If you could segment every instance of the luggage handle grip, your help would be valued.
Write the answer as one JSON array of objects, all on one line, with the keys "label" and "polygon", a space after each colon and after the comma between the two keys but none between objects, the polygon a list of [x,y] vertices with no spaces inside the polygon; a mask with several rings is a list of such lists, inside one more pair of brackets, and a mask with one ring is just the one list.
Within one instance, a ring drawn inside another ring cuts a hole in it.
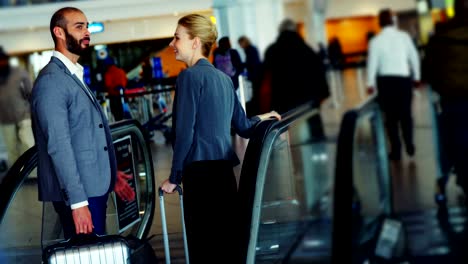
[{"label": "luggage handle grip", "polygon": [[[182,196],[183,192],[181,187],[179,186],[181,185],[176,185],[175,190],[180,194],[178,195]],[[160,198],[162,196],[164,196],[164,192],[161,187],[159,187],[158,191],[159,193]]]},{"label": "luggage handle grip", "polygon": [[77,246],[95,243],[101,241],[106,236],[101,236],[95,233],[92,233],[88,234],[74,234],[72,237],[65,241],[63,242],[69,245]]}]

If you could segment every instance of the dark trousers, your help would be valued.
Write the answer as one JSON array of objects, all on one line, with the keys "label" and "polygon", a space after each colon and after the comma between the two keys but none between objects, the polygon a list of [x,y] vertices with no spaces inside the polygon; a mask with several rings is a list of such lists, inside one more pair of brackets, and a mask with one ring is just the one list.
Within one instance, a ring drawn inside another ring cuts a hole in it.
[{"label": "dark trousers", "polygon": [[[107,232],[105,231],[106,215],[108,194],[98,197],[92,197],[88,198],[88,207],[90,211],[94,227],[93,232],[99,235],[103,235]],[[55,210],[59,216],[62,226],[64,233],[65,240],[69,238],[76,234],[75,227],[70,206],[68,206],[63,202],[52,202]]]},{"label": "dark trousers", "polygon": [[109,100],[110,104],[110,108],[115,121],[119,121],[124,119],[124,109],[122,103],[122,99],[119,97],[110,97]]},{"label": "dark trousers", "polygon": [[237,185],[231,161],[199,161],[190,164],[185,168],[183,173],[184,205],[184,212],[188,243],[190,262],[195,264],[202,263],[239,263],[239,244],[238,233]]},{"label": "dark trousers", "polygon": [[457,183],[464,190],[465,194],[468,194],[468,122],[465,121],[468,115],[468,99],[459,99],[447,101],[442,98],[441,103],[442,111],[440,117],[440,139],[443,151],[442,168],[443,171],[448,173],[453,166],[456,176],[457,174]]},{"label": "dark trousers", "polygon": [[414,147],[413,142],[413,121],[411,108],[413,95],[411,79],[407,77],[387,76],[378,76],[377,81],[378,97],[377,99],[380,105],[385,118],[385,124],[390,144],[390,152],[398,156],[401,154],[400,128],[401,130],[406,149]]}]

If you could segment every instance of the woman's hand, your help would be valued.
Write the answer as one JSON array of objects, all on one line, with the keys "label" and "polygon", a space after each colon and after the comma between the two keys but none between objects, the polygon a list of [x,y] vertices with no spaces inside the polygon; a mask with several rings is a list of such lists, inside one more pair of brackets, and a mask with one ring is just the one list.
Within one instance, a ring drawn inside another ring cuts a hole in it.
[{"label": "woman's hand", "polygon": [[264,114],[258,115],[257,116],[261,119],[259,120],[264,120],[270,118],[276,118],[277,120],[281,120],[281,115],[280,115],[275,111],[271,111],[269,112]]},{"label": "woman's hand", "polygon": [[177,186],[177,185],[170,182],[169,179],[167,179],[160,185],[162,186],[160,186],[163,191],[170,194],[174,192],[174,191]]}]

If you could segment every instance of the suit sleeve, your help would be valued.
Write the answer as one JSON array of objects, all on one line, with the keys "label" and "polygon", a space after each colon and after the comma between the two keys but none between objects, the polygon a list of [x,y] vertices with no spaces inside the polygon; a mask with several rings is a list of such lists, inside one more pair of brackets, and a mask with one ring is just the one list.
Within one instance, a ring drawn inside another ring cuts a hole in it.
[{"label": "suit sleeve", "polygon": [[[231,122],[232,125],[237,134],[244,138],[250,138],[251,135],[253,131],[254,126],[260,121],[260,119],[257,115],[249,119],[246,115],[244,110],[240,102],[237,98],[237,94],[234,94],[234,105],[233,114]],[[234,89],[232,92],[235,93]]]},{"label": "suit sleeve", "polygon": [[74,147],[71,143],[70,129],[68,116],[70,115],[70,101],[72,96],[68,88],[64,84],[68,81],[59,76],[48,74],[38,79],[33,90],[32,105],[33,114],[35,115],[38,123],[38,128],[46,138],[47,150],[62,188],[64,188],[71,204],[82,202],[87,200],[87,195],[81,182],[75,155]]}]

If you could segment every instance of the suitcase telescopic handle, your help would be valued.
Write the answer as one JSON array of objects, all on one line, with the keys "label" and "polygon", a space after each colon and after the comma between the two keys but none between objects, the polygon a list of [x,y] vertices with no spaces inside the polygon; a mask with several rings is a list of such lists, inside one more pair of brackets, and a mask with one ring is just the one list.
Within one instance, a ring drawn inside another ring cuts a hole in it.
[{"label": "suitcase telescopic handle", "polygon": [[[161,221],[163,232],[163,238],[166,264],[170,264],[171,262],[170,257],[169,240],[165,213],[164,196],[164,192],[160,186],[158,190],[159,191],[161,215]],[[190,264],[189,259],[188,245],[185,226],[183,201],[183,197],[182,188],[178,184],[175,189],[179,194],[180,201],[181,215],[182,228],[185,256],[186,264]]]}]

